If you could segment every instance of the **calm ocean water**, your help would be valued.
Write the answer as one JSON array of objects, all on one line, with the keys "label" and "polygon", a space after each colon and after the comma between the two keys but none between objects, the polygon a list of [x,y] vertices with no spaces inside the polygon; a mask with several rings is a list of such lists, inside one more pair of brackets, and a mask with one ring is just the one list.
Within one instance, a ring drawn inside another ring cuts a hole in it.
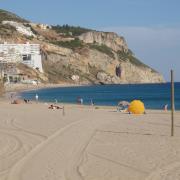
[{"label": "calm ocean water", "polygon": [[[116,106],[118,102],[123,100],[127,101],[131,101],[135,99],[139,99],[143,101],[147,109],[149,108],[154,109],[162,109],[163,105],[168,104],[168,108],[170,108],[170,89],[171,87],[169,82],[165,84],[150,84],[128,85],[102,85],[92,86],[70,87],[66,87],[46,89],[35,90],[21,93],[22,98],[26,98],[31,100],[35,100],[35,95],[37,92],[40,101],[49,102],[55,102],[55,98],[59,102],[72,103],[76,103],[78,97],[82,97],[85,104],[90,104],[91,98],[96,105],[109,105]],[[180,110],[180,83],[175,83],[175,108]]]}]

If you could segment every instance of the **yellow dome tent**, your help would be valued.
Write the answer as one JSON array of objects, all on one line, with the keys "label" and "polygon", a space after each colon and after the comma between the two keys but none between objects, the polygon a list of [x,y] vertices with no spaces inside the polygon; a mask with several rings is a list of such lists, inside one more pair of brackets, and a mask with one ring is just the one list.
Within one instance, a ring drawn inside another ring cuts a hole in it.
[{"label": "yellow dome tent", "polygon": [[135,114],[143,114],[145,111],[144,103],[142,101],[138,100],[133,100],[130,104],[128,108],[128,112]]}]

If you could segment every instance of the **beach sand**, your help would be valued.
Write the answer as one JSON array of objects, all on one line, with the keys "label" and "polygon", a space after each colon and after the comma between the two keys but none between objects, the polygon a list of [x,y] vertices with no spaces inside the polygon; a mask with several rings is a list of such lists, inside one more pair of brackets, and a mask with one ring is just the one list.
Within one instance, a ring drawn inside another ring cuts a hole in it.
[{"label": "beach sand", "polygon": [[40,89],[49,88],[64,87],[68,87],[83,86],[80,84],[76,84],[66,83],[54,84],[46,83],[48,84],[40,83],[37,85],[30,84],[14,83],[15,84],[11,83],[13,84],[9,83],[11,84],[6,84],[5,86],[5,90],[7,93],[10,92],[18,92],[27,91]]},{"label": "beach sand", "polygon": [[98,108],[87,106],[65,105],[65,116],[62,112],[62,109],[50,110],[47,104],[23,104],[13,105],[1,100],[0,105],[0,180],[96,180],[180,180],[180,112],[175,112],[175,136],[170,138],[170,112],[147,110],[147,114],[143,115],[133,115],[117,112],[115,107],[102,107]]}]

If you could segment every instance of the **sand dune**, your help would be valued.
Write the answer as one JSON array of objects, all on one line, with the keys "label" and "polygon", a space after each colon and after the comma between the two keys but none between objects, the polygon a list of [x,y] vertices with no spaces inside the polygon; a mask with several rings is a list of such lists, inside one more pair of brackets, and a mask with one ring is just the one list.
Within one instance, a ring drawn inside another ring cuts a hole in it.
[{"label": "sand dune", "polygon": [[170,113],[158,111],[148,111],[148,114],[139,116],[124,114],[117,112],[112,108],[105,108],[95,109],[92,107],[85,107],[66,105],[64,117],[61,110],[49,110],[45,104],[29,104],[11,105],[4,102],[0,104],[0,112],[1,116],[0,123],[0,180],[67,180],[160,180],[167,179],[178,180],[180,176],[180,123],[178,120],[180,116],[179,112],[176,113],[176,117],[175,137],[170,137]]}]

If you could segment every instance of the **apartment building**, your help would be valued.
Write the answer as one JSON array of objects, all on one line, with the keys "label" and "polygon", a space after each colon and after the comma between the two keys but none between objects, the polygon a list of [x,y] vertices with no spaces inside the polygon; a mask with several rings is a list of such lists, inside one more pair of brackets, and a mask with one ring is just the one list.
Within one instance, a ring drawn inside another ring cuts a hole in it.
[{"label": "apartment building", "polygon": [[0,62],[3,63],[16,63],[20,62],[23,63],[32,68],[37,69],[41,72],[43,72],[41,54],[40,45],[38,44],[32,44],[28,43],[24,44],[17,44],[3,43],[5,44],[0,44]]}]

